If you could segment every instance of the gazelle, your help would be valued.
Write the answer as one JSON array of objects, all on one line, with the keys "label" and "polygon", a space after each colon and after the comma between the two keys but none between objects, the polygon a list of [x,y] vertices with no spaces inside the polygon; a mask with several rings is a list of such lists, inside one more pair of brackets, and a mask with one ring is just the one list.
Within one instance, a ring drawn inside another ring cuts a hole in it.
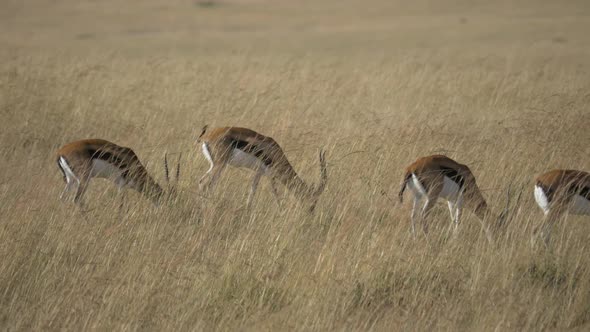
[{"label": "gazelle", "polygon": [[[64,190],[59,199],[63,200],[68,193],[75,189],[74,202],[79,205],[91,179],[96,178],[112,179],[120,191],[125,187],[129,187],[143,194],[157,204],[164,193],[163,189],[153,180],[132,149],[101,139],[83,139],[66,144],[57,151],[57,163],[66,183]],[[169,182],[167,161],[165,157],[165,168],[167,181]],[[180,158],[177,167],[177,181],[180,169]]]},{"label": "gazelle", "polygon": [[[301,179],[291,165],[278,143],[270,137],[262,135],[250,129],[235,127],[224,127],[208,130],[205,125],[197,141],[202,147],[202,152],[211,165],[209,169],[199,182],[200,188],[212,189],[224,169],[228,165],[238,167],[249,168],[255,172],[252,182],[246,206],[250,207],[256,192],[260,179],[264,175],[270,179],[271,189],[278,203],[279,199],[276,187],[276,181],[282,183],[300,199],[309,202],[311,212],[315,208],[318,198],[325,188],[327,181],[327,174],[324,150],[319,153],[320,167],[320,179],[317,185],[309,185]],[[207,183],[204,182],[209,178]]]},{"label": "gazelle", "polygon": [[533,234],[533,241],[540,231],[546,246],[549,242],[551,229],[554,223],[566,212],[577,215],[590,215],[590,173],[576,170],[566,170],[556,169],[540,175],[535,178],[534,198],[536,202],[543,211],[545,215],[545,223],[535,230]]},{"label": "gazelle", "polygon": [[[474,176],[469,168],[443,155],[433,155],[420,158],[406,168],[399,196],[400,202],[403,202],[403,195],[407,185],[414,195],[413,207],[411,214],[412,223],[411,227],[412,233],[415,233],[415,225],[418,218],[423,224],[424,233],[428,232],[425,218],[437,200],[441,198],[447,201],[453,224],[456,232],[464,206],[473,212],[479,219],[487,237],[491,242],[491,236],[488,228],[483,221],[490,216],[495,216],[489,209],[487,204],[478,187]],[[505,216],[505,211],[498,219],[498,224],[502,223]],[[424,198],[425,204],[420,208],[421,203]]]}]

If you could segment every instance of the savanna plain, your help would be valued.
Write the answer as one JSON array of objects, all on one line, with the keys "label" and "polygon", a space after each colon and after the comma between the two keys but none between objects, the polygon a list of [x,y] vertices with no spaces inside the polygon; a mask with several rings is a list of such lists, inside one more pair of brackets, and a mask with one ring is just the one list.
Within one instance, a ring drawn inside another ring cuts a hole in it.
[{"label": "savanna plain", "polygon": [[[590,169],[590,7],[586,1],[263,1],[233,0],[219,1],[9,0],[0,2],[0,325],[5,330],[496,330],[590,330],[590,224],[587,217],[568,216],[556,225],[549,248],[530,246],[531,231],[543,218],[533,199],[533,176],[553,168]],[[251,211],[244,207],[253,172],[228,168],[213,194],[200,193],[197,183],[209,166],[195,142],[203,126],[246,126],[276,139],[302,178],[315,183],[319,176],[318,150],[327,150],[328,184],[313,215],[284,189],[279,208],[264,178]],[[446,204],[438,203],[431,216],[429,234],[410,235],[411,198],[397,199],[404,167],[419,157],[440,152],[470,166],[491,209],[498,212],[509,206],[507,224],[488,243],[474,214],[465,212],[457,236],[452,236]],[[134,149],[154,178],[165,188],[176,187],[177,196],[156,208],[136,192],[128,191],[124,209],[120,210],[117,190],[110,181],[93,180],[82,208],[58,200],[64,186],[54,153],[63,143],[84,138],[103,138]],[[166,183],[162,161],[166,152],[173,164],[182,153],[180,180]]]}]

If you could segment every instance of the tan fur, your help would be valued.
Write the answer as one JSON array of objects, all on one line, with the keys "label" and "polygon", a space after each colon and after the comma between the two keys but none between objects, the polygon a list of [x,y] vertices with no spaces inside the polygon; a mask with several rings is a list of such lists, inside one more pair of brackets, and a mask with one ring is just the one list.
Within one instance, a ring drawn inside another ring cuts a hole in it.
[{"label": "tan fur", "polygon": [[540,175],[535,178],[535,186],[541,187],[548,204],[548,208],[543,223],[535,228],[533,232],[532,242],[534,243],[537,236],[541,235],[546,246],[549,244],[551,232],[554,223],[563,215],[567,212],[570,207],[575,195],[580,194],[585,190],[585,197],[588,198],[588,188],[590,188],[590,173],[576,170],[571,170],[555,169]]},{"label": "tan fur", "polygon": [[555,169],[540,175],[535,178],[536,185],[540,185],[549,195],[547,197],[551,205],[567,205],[575,192],[575,188],[590,187],[590,173],[576,170],[571,170]]},{"label": "tan fur", "polygon": [[[201,183],[209,174],[211,178],[208,183],[212,183],[219,176],[221,172],[230,162],[232,151],[236,146],[237,141],[243,142],[247,145],[240,151],[245,151],[250,155],[256,158],[268,167],[269,175],[274,189],[274,181],[277,180],[287,187],[300,199],[311,199],[313,207],[318,197],[324,189],[326,182],[326,168],[322,153],[320,157],[321,167],[321,177],[319,185],[316,187],[306,184],[298,175],[288,160],[282,149],[279,145],[273,138],[265,136],[247,128],[233,127],[224,127],[207,130],[207,126],[205,126],[198,140],[199,143],[206,143],[213,159],[213,167],[210,174],[208,173],[201,179]],[[252,196],[256,186],[254,183]]]},{"label": "tan fur", "polygon": [[[463,206],[472,211],[479,219],[489,241],[491,242],[491,236],[488,225],[484,224],[484,219],[491,216],[497,220],[495,228],[503,223],[503,216],[498,218],[489,210],[486,202],[478,187],[474,176],[469,168],[443,155],[433,155],[420,158],[406,168],[399,196],[401,201],[406,187],[411,184],[414,188],[414,205],[412,211],[412,230],[414,234],[416,221],[421,219],[425,233],[427,229],[427,224],[425,218],[434,204],[441,195],[445,185],[445,176],[455,183],[458,189],[453,196],[446,196],[451,217],[457,230]],[[414,176],[425,194],[418,194]],[[420,207],[424,199],[424,206]]]},{"label": "tan fur", "polygon": [[87,188],[89,182],[92,177],[92,159],[98,159],[107,162],[125,172],[125,178],[114,179],[120,186],[128,186],[144,194],[153,199],[158,199],[163,192],[160,186],[153,180],[132,149],[120,146],[114,143],[100,139],[85,139],[72,142],[65,145],[57,151],[57,158],[63,157],[73,172],[80,181],[79,187],[76,196],[76,201],[79,201]]},{"label": "tan fur", "polygon": [[443,155],[433,155],[422,157],[411,164],[405,169],[405,174],[415,174],[419,180],[424,186],[428,193],[430,199],[437,199],[443,187],[443,175],[441,172],[441,166],[448,168],[453,169],[461,176],[465,179],[463,198],[465,206],[472,210],[481,220],[490,213],[487,204],[480,191],[475,178],[468,166],[459,163]]}]

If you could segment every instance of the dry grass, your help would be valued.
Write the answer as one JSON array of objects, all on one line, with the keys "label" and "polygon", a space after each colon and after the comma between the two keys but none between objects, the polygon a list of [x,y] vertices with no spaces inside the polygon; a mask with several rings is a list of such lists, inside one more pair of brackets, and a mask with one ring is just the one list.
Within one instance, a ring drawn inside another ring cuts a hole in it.
[{"label": "dry grass", "polygon": [[[590,169],[590,44],[587,39],[590,12],[584,2],[503,2],[462,5],[461,1],[427,2],[317,2],[209,1],[151,1],[130,3],[66,1],[4,2],[0,5],[0,153],[0,325],[3,329],[234,330],[434,330],[557,330],[590,328],[590,229],[586,218],[570,217],[557,227],[549,250],[532,250],[529,245],[530,232],[542,215],[532,200],[532,176],[553,167]],[[308,215],[286,192],[284,208],[277,208],[264,180],[252,213],[244,210],[250,172],[230,169],[212,197],[201,197],[195,184],[207,167],[194,142],[203,124],[247,126],[277,139],[302,177],[316,182],[318,175],[317,149],[328,149],[329,184],[314,215]],[[487,244],[473,215],[465,214],[457,240],[450,237],[447,207],[436,207],[429,236],[409,237],[409,205],[395,202],[403,167],[422,155],[441,152],[471,166],[492,208],[501,209],[509,183],[522,197],[505,232],[497,235],[495,245]],[[57,200],[63,186],[53,152],[67,141],[91,137],[104,138],[134,148],[154,176],[163,184],[163,153],[185,153],[178,199],[156,210],[136,193],[128,193],[128,213],[118,216],[115,190],[109,182],[97,180],[90,185],[85,213]]]}]

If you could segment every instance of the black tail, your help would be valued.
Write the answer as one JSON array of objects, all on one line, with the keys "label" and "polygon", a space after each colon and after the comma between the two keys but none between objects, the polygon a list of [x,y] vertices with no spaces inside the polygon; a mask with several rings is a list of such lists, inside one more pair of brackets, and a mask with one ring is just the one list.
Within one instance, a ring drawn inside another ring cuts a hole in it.
[{"label": "black tail", "polygon": [[407,183],[411,176],[411,173],[409,172],[405,174],[403,181],[401,185],[402,186],[398,194],[400,203],[404,202],[403,201],[403,195],[406,188]]},{"label": "black tail", "polygon": [[208,125],[205,125],[202,129],[202,130],[200,134],[197,139],[197,142],[200,142],[201,137],[205,134],[208,128]]}]

